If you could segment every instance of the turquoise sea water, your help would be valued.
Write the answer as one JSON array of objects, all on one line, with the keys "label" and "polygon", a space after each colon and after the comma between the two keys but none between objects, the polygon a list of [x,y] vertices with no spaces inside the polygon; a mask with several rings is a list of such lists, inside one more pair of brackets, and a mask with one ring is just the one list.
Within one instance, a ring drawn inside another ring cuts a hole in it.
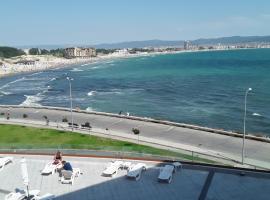
[{"label": "turquoise sea water", "polygon": [[116,113],[123,112],[128,112],[133,115],[193,124],[228,130],[242,131],[244,110],[244,95],[247,88],[252,87],[253,91],[248,95],[247,114],[247,132],[258,134],[260,133],[270,135],[270,49],[252,49],[248,50],[240,50],[186,53],[150,56],[105,61],[84,66],[79,65],[69,68],[38,73],[19,75],[0,79],[0,104],[8,104],[41,105],[69,107],[69,85],[65,78],[67,74],[75,79],[72,84],[73,90],[74,106],[84,109]]}]

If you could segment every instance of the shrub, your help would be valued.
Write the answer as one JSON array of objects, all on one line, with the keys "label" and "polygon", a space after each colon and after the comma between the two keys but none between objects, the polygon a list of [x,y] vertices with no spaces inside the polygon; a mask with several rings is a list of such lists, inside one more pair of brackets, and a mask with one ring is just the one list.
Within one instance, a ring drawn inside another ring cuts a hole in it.
[{"label": "shrub", "polygon": [[132,131],[135,135],[139,135],[140,134],[140,130],[136,128],[133,128]]},{"label": "shrub", "polygon": [[85,127],[91,128],[89,127],[91,127],[89,122],[87,122],[85,123]]},{"label": "shrub", "polygon": [[68,122],[68,120],[65,116],[62,120],[62,122]]}]

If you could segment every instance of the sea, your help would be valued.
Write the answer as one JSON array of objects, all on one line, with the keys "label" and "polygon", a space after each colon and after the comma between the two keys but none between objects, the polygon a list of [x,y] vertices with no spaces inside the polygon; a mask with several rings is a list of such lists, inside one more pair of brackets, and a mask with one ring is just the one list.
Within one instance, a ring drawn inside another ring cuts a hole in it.
[{"label": "sea", "polygon": [[239,132],[243,132],[244,103],[246,90],[252,87],[252,91],[248,93],[247,98],[246,132],[252,134],[270,136],[270,49],[245,49],[241,50],[212,51],[204,52],[190,52],[160,55],[152,55],[127,58],[121,58],[80,65],[75,65],[64,68],[0,78],[0,104],[12,105],[69,107],[70,103],[68,76],[73,78],[72,85],[72,92],[73,106],[84,110],[126,114],[144,117],[196,125]]}]

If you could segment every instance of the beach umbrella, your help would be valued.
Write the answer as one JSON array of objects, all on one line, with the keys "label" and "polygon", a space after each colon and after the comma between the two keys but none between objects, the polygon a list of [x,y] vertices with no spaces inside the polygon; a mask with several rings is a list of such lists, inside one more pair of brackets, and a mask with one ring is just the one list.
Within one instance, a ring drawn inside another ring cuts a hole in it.
[{"label": "beach umbrella", "polygon": [[23,160],[22,158],[20,162],[21,164],[21,171],[22,175],[23,183],[26,187],[27,191],[27,195],[29,198],[29,180],[28,175],[27,166],[25,158],[23,158]]}]

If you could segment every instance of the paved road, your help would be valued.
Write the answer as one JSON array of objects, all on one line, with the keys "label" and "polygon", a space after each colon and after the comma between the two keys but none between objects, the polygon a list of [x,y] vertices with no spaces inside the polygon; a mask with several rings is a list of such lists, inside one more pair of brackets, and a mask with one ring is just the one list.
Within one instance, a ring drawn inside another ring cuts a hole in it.
[{"label": "paved road", "polygon": [[[242,139],[234,137],[223,135],[185,128],[161,124],[141,121],[109,116],[73,112],[74,119],[74,123],[83,124],[88,121],[96,131],[105,132],[106,127],[111,134],[117,134],[124,137],[135,138],[131,130],[135,127],[140,129],[140,140],[185,149],[198,152],[225,156],[240,161],[241,157]],[[45,123],[43,116],[46,115],[51,122],[58,123],[62,123],[62,120],[65,116],[71,122],[69,111],[45,109],[43,108],[38,109],[32,108],[6,108],[0,107],[0,113],[5,113],[9,112],[11,120],[16,119],[23,119],[23,113],[28,115],[25,120],[38,121],[43,121]],[[246,140],[246,155],[245,162],[247,163],[270,168],[270,143],[263,142],[252,140]]]}]

